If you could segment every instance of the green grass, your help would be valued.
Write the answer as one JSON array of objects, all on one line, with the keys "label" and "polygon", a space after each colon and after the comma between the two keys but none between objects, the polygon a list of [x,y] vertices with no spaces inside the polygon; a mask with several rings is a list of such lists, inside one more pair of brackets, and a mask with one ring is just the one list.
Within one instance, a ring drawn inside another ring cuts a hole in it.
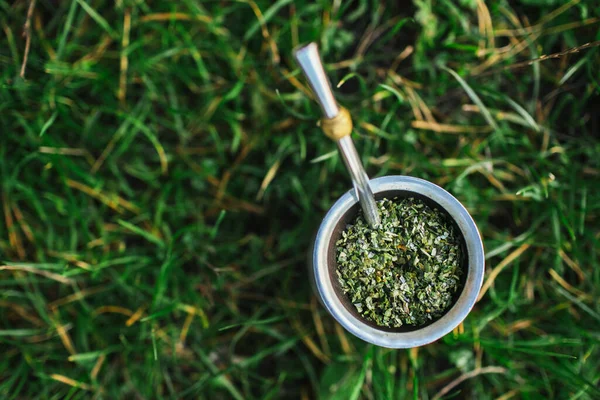
[{"label": "green grass", "polygon": [[[0,215],[0,395],[1,399],[158,398],[309,398],[422,399],[457,398],[599,399],[600,363],[600,139],[600,53],[598,47],[525,65],[519,63],[600,40],[600,8],[594,1],[558,0],[489,1],[478,11],[476,0],[417,0],[413,2],[341,1],[258,1],[37,0],[31,23],[31,46],[24,78],[19,77],[27,40],[22,35],[29,2],[0,0]],[[407,352],[372,347],[342,331],[312,296],[305,263],[307,249],[324,213],[351,185],[334,145],[314,126],[320,111],[304,92],[306,87],[291,56],[294,45],[318,40],[331,79],[340,101],[352,112],[356,127],[355,142],[371,177],[402,174],[428,179],[451,191],[470,210],[484,238],[487,256],[486,291],[461,328],[433,344]]]}]

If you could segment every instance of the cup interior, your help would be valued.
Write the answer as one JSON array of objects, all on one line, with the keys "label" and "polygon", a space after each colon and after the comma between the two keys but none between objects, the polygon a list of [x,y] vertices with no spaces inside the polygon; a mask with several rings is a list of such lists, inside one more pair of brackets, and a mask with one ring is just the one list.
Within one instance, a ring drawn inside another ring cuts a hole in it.
[{"label": "cup interior", "polygon": [[[357,310],[348,297],[343,291],[337,277],[336,271],[337,267],[336,256],[336,243],[340,238],[347,225],[353,221],[359,213],[360,207],[359,203],[356,203],[345,212],[338,221],[334,228],[327,247],[327,266],[329,277],[333,286],[335,294],[347,312],[365,324],[375,329],[386,332],[410,332],[418,330],[430,325],[443,316],[440,317],[418,327],[407,325],[397,328],[392,328],[380,326],[360,315]],[[456,222],[444,208],[432,199],[415,192],[404,190],[386,190],[374,193],[376,200],[380,200],[385,198],[392,199],[397,198],[399,199],[412,197],[420,200],[433,209],[437,209],[445,215],[447,221],[453,225],[459,237],[461,249],[460,256],[460,262],[463,272],[460,277],[460,289],[454,294],[452,303],[445,312],[448,313],[457,301],[465,287],[465,283],[470,272],[468,266],[468,252],[464,236]]]}]

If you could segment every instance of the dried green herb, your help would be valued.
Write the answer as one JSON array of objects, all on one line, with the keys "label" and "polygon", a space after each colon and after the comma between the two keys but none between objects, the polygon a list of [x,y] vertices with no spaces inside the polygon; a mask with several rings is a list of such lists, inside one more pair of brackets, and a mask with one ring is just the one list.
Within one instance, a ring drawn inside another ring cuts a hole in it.
[{"label": "dried green herb", "polygon": [[443,213],[414,198],[397,199],[377,201],[382,223],[375,229],[370,228],[360,213],[354,222],[346,227],[336,245],[337,274],[341,287],[362,316],[380,326],[397,327],[405,325],[420,326],[443,315],[452,303],[453,297],[461,285],[460,277],[462,273],[459,234]]}]

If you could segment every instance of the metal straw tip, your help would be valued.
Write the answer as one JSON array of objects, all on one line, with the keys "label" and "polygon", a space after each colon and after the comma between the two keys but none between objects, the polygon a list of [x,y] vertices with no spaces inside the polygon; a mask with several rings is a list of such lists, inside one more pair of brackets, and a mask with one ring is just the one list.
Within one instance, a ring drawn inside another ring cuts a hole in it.
[{"label": "metal straw tip", "polygon": [[308,44],[300,46],[293,50],[294,56],[305,76],[315,96],[315,99],[320,106],[326,118],[334,118],[339,112],[339,108],[332,92],[330,83],[325,73],[324,68],[319,53],[317,44],[313,42]]},{"label": "metal straw tip", "polygon": [[311,42],[309,43],[301,44],[297,46],[292,50],[293,54],[296,59],[303,56],[308,53],[315,52],[318,54],[318,46],[315,42]]}]

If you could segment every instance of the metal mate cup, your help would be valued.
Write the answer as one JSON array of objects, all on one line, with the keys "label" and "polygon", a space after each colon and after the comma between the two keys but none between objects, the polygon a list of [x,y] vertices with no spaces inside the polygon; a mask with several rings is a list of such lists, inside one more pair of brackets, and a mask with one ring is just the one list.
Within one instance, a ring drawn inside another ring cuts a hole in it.
[{"label": "metal mate cup", "polygon": [[482,241],[474,221],[461,203],[446,190],[428,181],[408,176],[386,176],[371,180],[370,184],[376,199],[414,197],[443,212],[446,216],[459,230],[463,257],[462,289],[455,295],[454,303],[442,317],[424,326],[415,328],[408,325],[400,328],[389,328],[378,326],[362,317],[342,290],[336,274],[336,244],[347,224],[355,218],[359,211],[359,203],[353,191],[347,192],[333,205],[324,218],[318,230],[310,258],[309,268],[315,291],[321,302],[328,311],[346,330],[365,341],[379,346],[391,348],[408,348],[420,346],[436,341],[454,329],[466,318],[476,301],[482,284],[484,272],[484,253]]}]

